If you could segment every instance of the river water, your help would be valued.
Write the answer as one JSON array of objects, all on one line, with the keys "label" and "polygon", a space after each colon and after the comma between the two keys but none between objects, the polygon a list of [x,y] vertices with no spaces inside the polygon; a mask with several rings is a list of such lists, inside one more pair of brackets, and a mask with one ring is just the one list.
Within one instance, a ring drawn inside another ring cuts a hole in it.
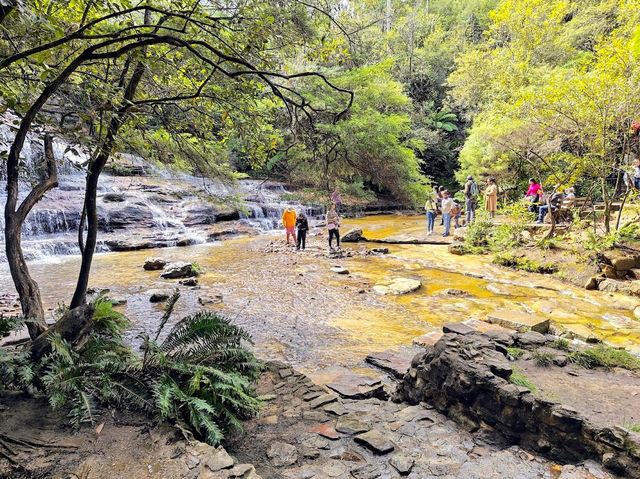
[{"label": "river water", "polygon": [[[149,289],[174,290],[178,280],[162,280],[158,271],[144,271],[141,267],[146,257],[157,256],[170,261],[196,261],[204,271],[197,288],[180,287],[182,293],[173,320],[202,308],[197,299],[222,294],[223,302],[209,306],[233,318],[253,335],[257,352],[264,358],[286,360],[307,373],[332,364],[358,368],[368,353],[410,345],[413,338],[441,329],[442,324],[476,318],[481,320],[493,311],[504,309],[532,313],[551,318],[553,327],[568,334],[594,336],[640,354],[640,322],[632,315],[636,300],[576,288],[551,277],[512,271],[492,265],[489,257],[457,256],[448,253],[445,245],[389,245],[389,254],[333,259],[326,257],[325,230],[313,229],[306,252],[298,252],[278,246],[284,242],[283,236],[275,233],[179,248],[99,254],[95,257],[90,286],[110,289],[113,296],[127,298],[127,303],[119,308],[133,321],[128,340],[135,344],[139,333],[153,330],[162,314],[162,306],[149,302]],[[30,263],[30,270],[39,283],[46,307],[51,311],[71,297],[79,265],[78,256],[60,256]],[[373,216],[344,222],[343,231],[351,227],[361,227],[368,238],[377,238],[400,233],[414,234],[424,228],[423,217]],[[401,296],[379,296],[372,291],[373,286],[399,277],[418,279],[424,285],[417,292]],[[14,292],[6,264],[0,264],[0,293]],[[340,275],[329,271],[334,264],[349,269],[350,275]],[[453,296],[444,293],[451,288],[465,290],[469,295]],[[361,244],[344,245],[355,251],[379,245]]]}]

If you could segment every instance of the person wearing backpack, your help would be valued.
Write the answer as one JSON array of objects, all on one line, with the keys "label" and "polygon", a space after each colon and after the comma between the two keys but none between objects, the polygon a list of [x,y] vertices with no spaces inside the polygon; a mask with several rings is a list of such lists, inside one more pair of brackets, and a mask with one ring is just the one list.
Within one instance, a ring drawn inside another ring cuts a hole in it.
[{"label": "person wearing backpack", "polygon": [[465,200],[466,220],[466,224],[469,224],[473,222],[475,218],[475,213],[477,202],[477,197],[479,193],[479,188],[477,184],[473,179],[472,175],[469,175],[465,184],[464,191]]}]

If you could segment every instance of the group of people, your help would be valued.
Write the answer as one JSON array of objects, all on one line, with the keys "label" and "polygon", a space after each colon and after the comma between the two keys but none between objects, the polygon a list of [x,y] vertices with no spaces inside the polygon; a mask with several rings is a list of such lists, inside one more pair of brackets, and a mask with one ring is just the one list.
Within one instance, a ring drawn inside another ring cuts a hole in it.
[{"label": "group of people", "polygon": [[[292,208],[287,207],[282,214],[282,223],[285,229],[286,237],[286,245],[290,244],[291,237],[297,251],[306,249],[306,236],[309,229],[308,219],[304,213],[297,214]],[[335,237],[337,251],[340,251],[340,239],[339,228],[341,220],[337,212],[337,208],[342,202],[338,186],[336,186],[331,196],[331,204],[325,218],[329,237],[329,247],[331,251],[335,251],[332,243]]]},{"label": "group of people", "polygon": [[570,206],[575,198],[574,188],[570,187],[563,190],[559,185],[554,187],[551,195],[548,201],[540,184],[533,178],[529,178],[529,189],[525,195],[525,199],[529,204],[528,210],[537,215],[536,223],[542,224],[549,211],[553,212],[560,208],[564,200],[570,200],[568,206]]},{"label": "group of people", "polygon": [[[455,228],[460,227],[459,220],[463,211],[461,203],[451,195],[451,194],[443,185],[435,188],[433,194],[429,195],[425,203],[425,208],[427,219],[427,235],[434,234],[435,219],[439,213],[442,216],[440,225],[444,226],[444,232],[442,236],[446,237],[450,235],[451,222],[454,221]],[[475,219],[475,214],[477,207],[480,188],[471,175],[468,175],[464,188],[464,198],[465,224],[471,224]],[[484,192],[485,198],[485,208],[493,219],[497,208],[497,197],[498,191],[495,178],[489,178],[487,182],[487,187]]]}]

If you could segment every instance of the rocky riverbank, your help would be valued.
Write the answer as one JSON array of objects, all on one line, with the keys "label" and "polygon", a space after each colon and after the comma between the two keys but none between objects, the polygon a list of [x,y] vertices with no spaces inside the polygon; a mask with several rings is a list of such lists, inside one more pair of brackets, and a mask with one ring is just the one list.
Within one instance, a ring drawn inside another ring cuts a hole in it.
[{"label": "rocky riverbank", "polygon": [[[634,398],[640,390],[640,376],[634,373],[623,382],[629,386],[635,384],[636,390],[621,395],[619,390],[605,385],[615,383],[615,371],[608,372],[597,382],[582,382],[582,387],[591,383],[593,390],[586,388],[579,393],[582,398],[588,398],[592,394],[599,394],[598,404],[607,404],[617,418],[593,413],[594,404],[578,400],[569,404],[563,403],[553,394],[538,391],[508,359],[509,355],[528,353],[548,359],[548,365],[566,366],[568,352],[563,349],[548,348],[553,339],[535,332],[514,333],[497,330],[482,334],[452,327],[451,332],[445,335],[425,352],[416,356],[396,393],[395,398],[414,404],[425,402],[433,405],[440,411],[473,430],[487,426],[497,431],[511,442],[559,461],[574,462],[596,459],[616,473],[631,478],[640,477],[640,437],[633,426],[624,427],[625,415],[638,400]],[[548,373],[555,383],[564,382],[563,388],[572,388],[573,376],[581,375],[571,369],[559,372],[550,369]]]}]

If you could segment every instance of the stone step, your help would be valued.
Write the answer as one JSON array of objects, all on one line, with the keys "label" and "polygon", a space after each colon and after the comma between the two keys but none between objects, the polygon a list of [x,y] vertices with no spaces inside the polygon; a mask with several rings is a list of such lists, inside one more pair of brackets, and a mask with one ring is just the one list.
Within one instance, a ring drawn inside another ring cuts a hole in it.
[{"label": "stone step", "polygon": [[549,331],[550,320],[531,314],[516,311],[501,310],[487,314],[487,319],[490,323],[497,324],[502,327],[520,332],[534,331],[545,334]]}]

